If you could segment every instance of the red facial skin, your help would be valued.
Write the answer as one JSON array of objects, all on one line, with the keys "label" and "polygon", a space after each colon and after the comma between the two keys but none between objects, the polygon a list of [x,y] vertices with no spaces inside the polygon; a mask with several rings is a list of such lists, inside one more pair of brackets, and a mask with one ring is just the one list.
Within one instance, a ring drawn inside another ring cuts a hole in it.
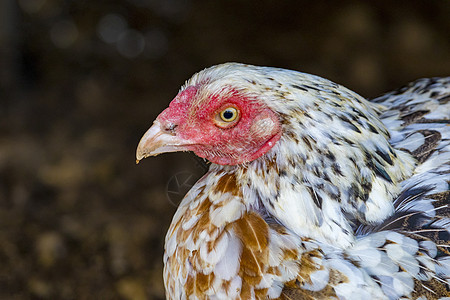
[{"label": "red facial skin", "polygon": [[[256,100],[247,99],[237,92],[225,93],[226,96],[215,96],[208,99],[197,99],[197,87],[191,86],[181,92],[157,118],[164,130],[169,131],[188,143],[183,149],[192,151],[197,155],[217,164],[224,165],[235,165],[253,161],[271,149],[279,139],[281,135],[281,128],[279,120],[274,112]],[[241,115],[226,128],[221,128],[215,120],[219,112],[231,106],[237,108]],[[193,105],[193,101],[201,103]]]}]

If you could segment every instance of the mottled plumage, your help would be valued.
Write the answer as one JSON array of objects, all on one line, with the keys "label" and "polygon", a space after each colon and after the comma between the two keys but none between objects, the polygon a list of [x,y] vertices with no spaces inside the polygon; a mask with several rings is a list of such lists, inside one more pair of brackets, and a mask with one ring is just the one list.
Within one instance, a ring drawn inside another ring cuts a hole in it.
[{"label": "mottled plumage", "polygon": [[288,70],[231,63],[208,68],[194,75],[144,136],[138,148],[137,159],[165,152],[190,150],[213,162],[207,174],[198,181],[181,202],[166,236],[164,277],[168,299],[260,299],[264,298],[299,299],[436,299],[450,296],[449,288],[450,270],[449,241],[450,219],[448,206],[450,177],[450,78],[422,79],[370,102],[344,87],[320,77]]}]

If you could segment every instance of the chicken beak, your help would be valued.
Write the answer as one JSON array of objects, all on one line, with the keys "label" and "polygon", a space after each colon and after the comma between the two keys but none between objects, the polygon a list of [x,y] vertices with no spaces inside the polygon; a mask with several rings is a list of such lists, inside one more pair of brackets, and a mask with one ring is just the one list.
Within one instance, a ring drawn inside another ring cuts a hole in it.
[{"label": "chicken beak", "polygon": [[162,129],[160,121],[155,121],[154,123],[143,136],[140,141],[137,148],[136,155],[136,163],[145,158],[151,156],[155,156],[161,153],[172,152],[187,150],[185,147],[182,147],[187,145],[187,143],[175,135]]}]

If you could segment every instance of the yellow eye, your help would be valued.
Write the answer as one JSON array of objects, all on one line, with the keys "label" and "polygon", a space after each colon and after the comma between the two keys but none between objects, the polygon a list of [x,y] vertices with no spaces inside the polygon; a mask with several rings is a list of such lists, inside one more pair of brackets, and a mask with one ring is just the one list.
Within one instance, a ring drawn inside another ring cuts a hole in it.
[{"label": "yellow eye", "polygon": [[221,114],[219,114],[222,121],[227,122],[231,122],[235,120],[238,116],[238,112],[236,108],[232,107],[229,107],[224,110],[219,113]]},{"label": "yellow eye", "polygon": [[226,107],[216,114],[214,121],[217,126],[223,128],[228,128],[232,127],[238,122],[240,117],[240,113],[238,108],[234,106],[229,106],[227,107]]}]

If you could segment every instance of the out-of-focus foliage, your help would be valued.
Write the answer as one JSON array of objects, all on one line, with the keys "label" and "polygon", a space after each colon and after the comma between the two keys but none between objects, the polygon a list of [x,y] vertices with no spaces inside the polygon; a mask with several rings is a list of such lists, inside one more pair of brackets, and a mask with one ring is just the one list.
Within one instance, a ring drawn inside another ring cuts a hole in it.
[{"label": "out-of-focus foliage", "polygon": [[230,61],[284,67],[317,74],[343,84],[365,96],[374,96],[419,77],[450,75],[450,2],[441,0],[421,1],[268,1],[119,0],[107,1],[41,0],[3,0],[0,6],[0,299],[163,299],[164,295],[161,272],[164,235],[181,195],[205,170],[190,154],[171,154],[143,161],[138,167],[134,163],[134,153],[138,140],[156,116],[176,94],[179,87],[192,73],[210,65]]}]

